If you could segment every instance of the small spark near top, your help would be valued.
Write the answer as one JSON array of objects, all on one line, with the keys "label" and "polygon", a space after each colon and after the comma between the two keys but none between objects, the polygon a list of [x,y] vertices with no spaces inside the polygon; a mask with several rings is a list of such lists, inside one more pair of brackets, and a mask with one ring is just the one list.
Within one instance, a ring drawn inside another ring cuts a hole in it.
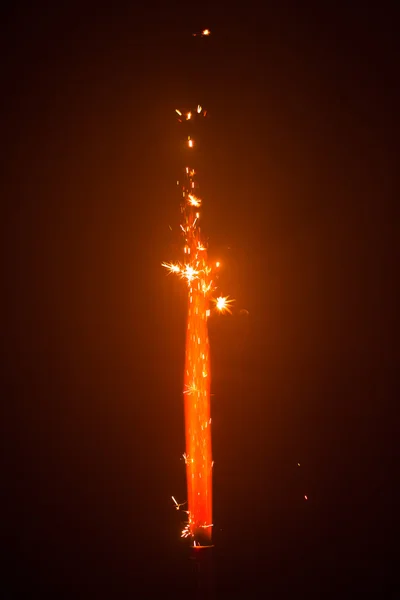
[{"label": "small spark near top", "polygon": [[209,29],[205,29],[198,33],[194,33],[193,36],[208,37],[211,33]]}]

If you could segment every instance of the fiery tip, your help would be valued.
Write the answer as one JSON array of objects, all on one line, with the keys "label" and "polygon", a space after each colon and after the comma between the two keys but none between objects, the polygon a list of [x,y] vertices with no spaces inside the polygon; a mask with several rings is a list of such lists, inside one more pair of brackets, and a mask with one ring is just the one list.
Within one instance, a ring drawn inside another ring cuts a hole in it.
[{"label": "fiery tip", "polygon": [[219,312],[223,314],[227,312],[227,313],[232,314],[231,306],[234,301],[233,299],[229,299],[229,296],[225,297],[221,296],[214,300],[215,304],[216,307]]}]

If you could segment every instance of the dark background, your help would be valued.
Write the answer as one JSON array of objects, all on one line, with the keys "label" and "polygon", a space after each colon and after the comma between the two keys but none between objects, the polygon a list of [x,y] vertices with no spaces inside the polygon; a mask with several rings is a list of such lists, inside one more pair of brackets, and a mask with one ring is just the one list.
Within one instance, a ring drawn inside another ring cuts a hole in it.
[{"label": "dark background", "polygon": [[[280,10],[248,4],[207,7],[201,4],[138,7],[115,3],[105,7],[54,6],[37,3],[34,8],[10,7],[2,14],[2,255],[4,276],[2,343],[2,546],[5,556],[1,597],[106,598],[187,597],[194,585],[178,512],[174,511],[170,495],[185,499],[182,383],[186,300],[184,284],[163,273],[160,262],[177,257],[180,198],[176,186],[183,155],[173,109],[201,104],[210,111],[198,136],[204,231],[210,239],[210,256],[222,260],[221,291],[236,298],[234,315],[211,318],[215,562],[218,598],[354,597],[372,591],[387,599],[394,555],[389,539],[394,525],[394,414],[390,412],[398,350],[394,338],[394,205],[392,201],[396,58],[394,13],[388,5],[373,9],[352,4],[282,6]],[[206,26],[214,33],[207,40],[190,36]]]}]

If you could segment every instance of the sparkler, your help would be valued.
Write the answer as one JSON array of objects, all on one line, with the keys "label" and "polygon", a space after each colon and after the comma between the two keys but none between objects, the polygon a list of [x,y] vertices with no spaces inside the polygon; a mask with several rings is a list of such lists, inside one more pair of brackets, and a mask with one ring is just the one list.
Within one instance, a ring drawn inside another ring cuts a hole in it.
[{"label": "sparkler", "polygon": [[[187,281],[188,291],[188,309],[184,379],[184,396],[186,451],[183,455],[186,467],[188,500],[187,521],[180,537],[191,539],[195,548],[211,545],[212,531],[212,472],[213,466],[211,440],[210,393],[210,358],[207,320],[210,315],[210,301],[215,290],[215,277],[221,263],[208,264],[207,255],[207,248],[201,236],[199,224],[200,215],[199,208],[203,201],[193,193],[193,189],[198,187],[194,168],[187,166],[184,170],[183,183],[181,183],[182,199],[181,211],[182,215],[181,229],[184,240],[183,250],[186,262],[178,263],[161,263],[170,272]],[[194,110],[186,111],[175,109],[179,123],[191,122],[207,114],[199,104]],[[222,313],[231,311],[230,307],[233,300],[221,296],[214,300],[216,310]],[[195,152],[196,143],[189,134],[187,138],[187,150],[190,156]],[[172,497],[176,510],[182,506]],[[204,36],[209,35],[209,30],[204,30],[200,35]]]}]

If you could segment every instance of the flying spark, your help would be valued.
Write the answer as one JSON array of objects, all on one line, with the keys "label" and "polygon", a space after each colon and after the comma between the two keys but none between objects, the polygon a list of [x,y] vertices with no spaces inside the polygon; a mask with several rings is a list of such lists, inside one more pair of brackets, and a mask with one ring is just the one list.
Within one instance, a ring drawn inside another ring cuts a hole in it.
[{"label": "flying spark", "polygon": [[162,266],[168,270],[170,274],[171,273],[175,273],[176,274],[181,272],[181,268],[178,264],[168,263],[162,263]]},{"label": "flying spark", "polygon": [[232,314],[231,306],[234,301],[233,299],[229,299],[229,296],[225,297],[220,296],[214,300],[217,310],[222,314],[227,313]]},{"label": "flying spark", "polygon": [[198,36],[205,37],[209,36],[211,33],[209,29],[205,29],[200,32],[201,33],[197,33],[191,34],[195,37]]},{"label": "flying spark", "polygon": [[180,503],[178,503],[174,497],[173,495],[172,497],[171,497],[175,505],[175,509],[177,510],[181,510],[179,509],[186,504],[186,502]]}]

